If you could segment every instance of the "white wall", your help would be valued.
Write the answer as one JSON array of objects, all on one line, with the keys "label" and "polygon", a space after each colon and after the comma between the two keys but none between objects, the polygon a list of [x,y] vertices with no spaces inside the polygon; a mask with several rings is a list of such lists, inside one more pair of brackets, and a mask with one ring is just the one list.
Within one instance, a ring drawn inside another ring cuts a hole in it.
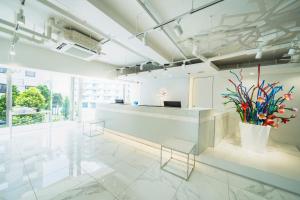
[{"label": "white wall", "polygon": [[145,105],[161,105],[160,91],[164,89],[167,93],[167,94],[165,98],[166,101],[181,101],[182,107],[188,107],[188,99],[189,83],[189,79],[186,77],[182,78],[178,78],[158,79],[154,79],[152,78],[143,80],[140,85],[140,104]]},{"label": "white wall", "polygon": [[114,78],[116,75],[116,67],[109,64],[105,64],[100,62],[90,62],[79,59],[52,51],[52,50],[26,44],[20,42],[16,44],[16,54],[13,60],[10,59],[9,53],[10,41],[4,38],[0,38],[0,64],[13,66],[18,67],[26,67],[59,72],[71,74],[75,75],[88,76],[99,78]]}]

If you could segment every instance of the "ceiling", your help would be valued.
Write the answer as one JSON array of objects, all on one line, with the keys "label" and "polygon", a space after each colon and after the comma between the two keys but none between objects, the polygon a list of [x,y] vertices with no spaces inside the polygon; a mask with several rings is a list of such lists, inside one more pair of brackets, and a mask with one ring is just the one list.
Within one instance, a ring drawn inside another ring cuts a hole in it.
[{"label": "ceiling", "polygon": [[[211,62],[220,69],[226,69],[233,65],[248,66],[244,63],[269,62],[273,60],[282,60],[282,62],[289,62],[285,55],[291,46],[291,41],[295,41],[299,45],[300,35],[300,0],[224,0],[192,14],[183,15],[179,23],[183,30],[183,34],[178,36],[173,32],[174,22],[167,24],[160,29],[151,30],[154,26],[167,21],[191,10],[202,7],[216,0],[103,0],[41,0],[31,1],[27,0],[24,9],[26,20],[25,26],[30,29],[41,33],[45,32],[45,25],[50,16],[63,20],[65,24],[106,41],[102,46],[103,55],[97,56],[95,60],[119,66],[133,66],[148,61],[153,61],[163,64],[169,62],[198,58],[205,62]],[[20,6],[20,0],[2,0],[0,6],[0,18],[15,23],[15,14]],[[143,44],[141,37],[134,36],[147,30],[147,45]],[[255,60],[255,55],[258,47],[264,52],[261,60]],[[192,53],[195,47],[199,48],[197,53]],[[299,46],[297,46],[297,53],[299,53]]]},{"label": "ceiling", "polygon": [[[189,58],[193,57],[192,52],[193,42],[199,45],[199,54],[207,58],[223,55],[244,50],[255,49],[259,46],[267,47],[289,43],[299,35],[300,31],[300,1],[294,0],[225,0],[217,4],[190,15],[184,16],[180,23],[183,29],[183,34],[179,37],[175,35],[173,30],[174,22],[164,26],[167,33],[175,40],[177,47],[167,37],[163,31],[152,31],[148,34],[150,46],[152,47],[170,60],[180,60],[185,58],[178,49],[182,51],[185,56]],[[156,25],[156,24],[141,6],[141,2],[157,18],[160,23],[164,22],[190,10],[205,5],[214,0],[142,0],[130,0],[126,1],[120,0],[89,0],[94,5],[105,12],[131,32],[136,33],[146,30]],[[130,7],[130,11],[123,8]]]}]

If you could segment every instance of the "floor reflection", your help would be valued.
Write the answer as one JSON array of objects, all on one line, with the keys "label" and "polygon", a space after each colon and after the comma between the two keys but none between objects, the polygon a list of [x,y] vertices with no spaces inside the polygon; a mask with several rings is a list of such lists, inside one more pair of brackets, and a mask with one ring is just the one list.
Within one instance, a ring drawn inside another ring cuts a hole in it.
[{"label": "floor reflection", "polygon": [[[189,182],[186,182],[160,170],[159,165],[159,150],[148,147],[110,134],[106,134],[91,138],[82,135],[79,124],[69,122],[46,124],[32,128],[27,127],[23,130],[21,126],[14,128],[12,140],[6,133],[0,129],[0,200],[39,199],[44,200],[53,199],[57,200],[74,199],[103,199],[107,200],[130,199],[164,199],[168,200],[183,199],[226,199],[232,196],[236,199],[242,199],[246,196],[252,199],[299,199],[298,196],[276,189],[258,193],[246,191],[250,187],[258,186],[260,184],[241,177],[237,177],[221,170],[202,165],[197,166]],[[237,178],[243,180],[244,185],[235,185]],[[268,198],[262,195],[272,194],[275,198]],[[231,180],[232,185],[228,185]],[[244,196],[240,197],[241,192]]]}]

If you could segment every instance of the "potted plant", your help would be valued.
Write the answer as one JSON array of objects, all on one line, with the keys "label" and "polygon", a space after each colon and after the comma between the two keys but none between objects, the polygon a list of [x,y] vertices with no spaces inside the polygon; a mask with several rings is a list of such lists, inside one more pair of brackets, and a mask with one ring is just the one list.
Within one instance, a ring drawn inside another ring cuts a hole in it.
[{"label": "potted plant", "polygon": [[286,111],[297,112],[298,108],[291,108],[286,106],[285,102],[293,99],[293,95],[295,88],[291,87],[289,91],[278,97],[278,92],[283,91],[283,86],[277,84],[280,82],[268,83],[260,80],[260,65],[258,65],[258,71],[257,84],[251,86],[250,88],[243,85],[243,81],[242,70],[240,71],[240,75],[238,75],[232,71],[230,71],[235,77],[236,81],[229,79],[229,81],[234,87],[233,91],[227,87],[227,93],[221,95],[227,99],[223,104],[233,103],[242,120],[239,124],[240,128],[241,146],[246,149],[257,152],[264,152],[267,144],[271,127],[278,128],[280,124],[286,124],[291,119],[296,117],[295,113],[288,115]]}]

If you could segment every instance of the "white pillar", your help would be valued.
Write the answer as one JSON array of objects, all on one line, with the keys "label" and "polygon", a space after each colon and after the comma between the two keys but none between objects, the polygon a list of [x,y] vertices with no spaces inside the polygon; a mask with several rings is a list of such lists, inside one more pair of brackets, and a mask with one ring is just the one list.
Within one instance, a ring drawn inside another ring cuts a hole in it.
[{"label": "white pillar", "polygon": [[10,69],[8,68],[6,75],[7,82],[6,87],[7,85],[6,92],[6,123],[9,127],[10,131],[10,135],[12,138],[12,69]]},{"label": "white pillar", "polygon": [[82,78],[78,78],[78,109],[77,107],[78,111],[78,117],[77,121],[80,122],[82,122],[82,99],[83,87],[83,83]]},{"label": "white pillar", "polygon": [[73,121],[75,117],[74,118],[75,112],[75,93],[74,95],[75,91],[74,92],[75,88],[75,77],[72,76],[71,78],[70,93],[70,120]]}]

